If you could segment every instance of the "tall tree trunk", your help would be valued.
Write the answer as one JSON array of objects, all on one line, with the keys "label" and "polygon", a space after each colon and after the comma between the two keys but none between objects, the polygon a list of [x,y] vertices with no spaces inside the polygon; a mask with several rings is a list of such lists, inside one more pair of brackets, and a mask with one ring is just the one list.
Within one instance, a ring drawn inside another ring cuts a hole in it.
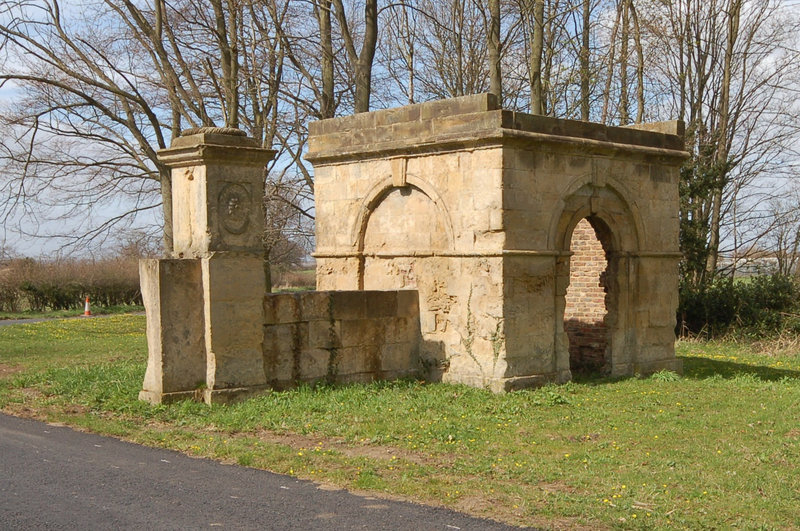
[{"label": "tall tree trunk", "polygon": [[342,0],[332,0],[336,15],[349,59],[355,70],[355,88],[354,113],[368,112],[370,107],[371,87],[371,79],[378,34],[378,17],[377,0],[366,0],[364,10],[364,21],[365,25],[362,46],[360,53],[356,52],[355,44],[347,18]]},{"label": "tall tree trunk", "polygon": [[488,52],[490,79],[490,92],[497,97],[498,102],[502,103],[502,84],[501,61],[501,49],[500,30],[501,26],[500,13],[500,0],[489,0],[490,22],[487,33],[488,41]]},{"label": "tall tree trunk", "polygon": [[531,82],[531,113],[537,115],[541,115],[543,111],[542,76],[542,61],[544,38],[543,34],[544,30],[544,0],[531,0],[533,3],[533,33],[531,37],[531,55],[530,60]]},{"label": "tall tree trunk", "polygon": [[377,26],[378,20],[377,0],[366,0],[365,7],[365,30],[362,48],[358,60],[356,72],[356,82],[355,113],[368,112],[370,108],[371,84],[372,70],[376,47],[378,30]]},{"label": "tall tree trunk", "polygon": [[164,167],[159,168],[160,188],[162,203],[163,227],[163,247],[164,255],[168,257],[171,256],[174,250],[173,228],[172,209],[172,197],[171,174],[169,168]]},{"label": "tall tree trunk", "polygon": [[714,137],[716,144],[714,175],[716,181],[713,190],[709,230],[709,251],[706,271],[712,276],[716,273],[718,258],[721,212],[724,188],[727,180],[729,144],[730,96],[734,48],[738,39],[742,0],[731,0],[728,9],[728,37],[723,62],[723,76],[718,110],[719,122]]},{"label": "tall tree trunk", "polygon": [[455,96],[461,96],[465,95],[464,68],[464,58],[463,37],[462,30],[464,26],[464,9],[463,0],[457,0],[453,2],[453,17],[452,15],[453,24],[454,44],[456,52],[456,87]]},{"label": "tall tree trunk", "polygon": [[236,27],[238,16],[236,11],[235,0],[227,0],[228,16],[225,16],[225,11],[221,0],[211,0],[211,4],[214,10],[217,40],[220,53],[223,78],[222,83],[225,105],[225,125],[228,127],[239,128],[239,119],[238,115],[239,107],[238,73],[239,68],[238,47],[238,31]]},{"label": "tall tree trunk", "polygon": [[319,0],[315,5],[315,11],[320,32],[320,39],[322,56],[320,60],[322,84],[321,94],[320,109],[321,118],[325,119],[334,117],[334,70],[332,36],[331,13],[331,0]]},{"label": "tall tree trunk", "polygon": [[628,86],[628,55],[630,12],[629,7],[632,0],[622,0],[622,24],[620,54],[620,83],[619,114],[620,124],[625,125],[630,122],[629,113]]},{"label": "tall tree trunk", "polygon": [[589,61],[590,57],[590,4],[591,0],[583,0],[580,58],[580,80],[581,98],[580,102],[581,116],[581,120],[585,121],[589,121],[590,117],[590,65]]},{"label": "tall tree trunk", "polygon": [[622,8],[622,0],[617,5],[617,10],[615,22],[612,28],[611,36],[609,40],[609,51],[607,55],[607,72],[603,94],[603,104],[601,114],[601,123],[607,123],[609,111],[611,94],[611,88],[614,72],[616,53],[616,42],[621,20]]},{"label": "tall tree trunk", "polygon": [[638,124],[642,123],[644,119],[645,96],[644,85],[644,57],[643,46],[641,40],[641,30],[637,13],[633,0],[630,0],[630,12],[633,25],[634,37],[634,41],[637,57],[637,65],[636,69],[637,77],[637,115],[635,121]]}]

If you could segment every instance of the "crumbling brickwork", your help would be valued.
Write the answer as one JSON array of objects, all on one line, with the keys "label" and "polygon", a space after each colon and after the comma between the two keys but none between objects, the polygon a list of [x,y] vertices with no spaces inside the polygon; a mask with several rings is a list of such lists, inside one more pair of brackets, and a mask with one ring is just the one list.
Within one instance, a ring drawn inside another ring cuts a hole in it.
[{"label": "crumbling brickwork", "polygon": [[608,340],[605,319],[607,314],[605,276],[608,264],[603,246],[594,229],[586,218],[577,224],[571,239],[570,248],[573,254],[570,260],[570,281],[565,298],[566,302],[564,318],[564,325],[569,341],[570,365],[573,373],[578,372],[588,373],[601,371],[605,368]]}]

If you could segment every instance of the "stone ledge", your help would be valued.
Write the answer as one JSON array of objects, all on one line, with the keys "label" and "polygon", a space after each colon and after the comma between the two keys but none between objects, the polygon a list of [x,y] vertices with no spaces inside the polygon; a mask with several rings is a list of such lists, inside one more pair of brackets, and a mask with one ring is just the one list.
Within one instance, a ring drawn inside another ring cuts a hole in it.
[{"label": "stone ledge", "polygon": [[271,388],[267,385],[219,389],[203,389],[201,392],[203,401],[207,404],[228,404],[248,398],[264,392]]},{"label": "stone ledge", "polygon": [[276,151],[262,147],[260,143],[251,137],[211,132],[200,131],[193,134],[178,137],[173,139],[169,148],[159,150],[157,154],[159,161],[174,168],[206,164],[210,162],[222,162],[239,166],[255,166],[265,164],[274,158]]},{"label": "stone ledge", "polygon": [[389,126],[401,123],[432,119],[443,116],[449,116],[495,110],[499,109],[496,96],[484,93],[443,100],[434,101],[377,111],[311,122],[309,126],[309,135],[319,135],[363,129],[368,129],[380,126]]},{"label": "stone ledge", "polygon": [[433,102],[314,122],[310,126],[309,150],[307,160],[317,162],[348,159],[368,153],[378,153],[383,157],[393,153],[412,154],[435,150],[472,148],[480,145],[504,143],[513,139],[529,142],[559,142],[578,143],[587,148],[597,150],[631,150],[657,155],[683,158],[687,157],[682,134],[684,128],[682,122],[664,122],[653,124],[639,124],[629,127],[614,127],[596,123],[554,118],[498,109],[495,100],[489,94]]},{"label": "stone ledge", "polygon": [[199,401],[202,394],[202,390],[199,390],[162,393],[146,390],[139,391],[138,399],[154,405],[161,404],[168,404],[184,400],[188,400]]},{"label": "stone ledge", "polygon": [[263,385],[261,386],[256,386],[221,389],[199,389],[188,391],[161,393],[145,390],[140,391],[138,399],[154,405],[161,404],[169,404],[185,400],[189,400],[199,402],[201,401],[207,404],[217,403],[226,404],[242,400],[256,395],[270,389],[269,386]]}]

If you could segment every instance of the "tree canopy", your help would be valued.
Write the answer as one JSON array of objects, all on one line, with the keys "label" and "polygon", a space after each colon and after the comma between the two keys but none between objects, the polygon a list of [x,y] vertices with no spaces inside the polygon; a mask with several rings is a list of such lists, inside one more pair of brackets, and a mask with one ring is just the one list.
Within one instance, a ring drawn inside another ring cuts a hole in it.
[{"label": "tree canopy", "polygon": [[[681,118],[687,124],[687,146],[693,155],[681,172],[681,239],[685,280],[697,284],[709,281],[719,270],[718,256],[773,245],[776,227],[786,234],[797,233],[796,181],[800,141],[798,10],[778,0],[363,0],[8,0],[0,6],[0,83],[13,95],[0,110],[0,211],[7,229],[31,236],[54,236],[72,248],[95,245],[123,230],[170,217],[170,179],[155,154],[185,128],[205,125],[238,127],[279,153],[265,172],[265,195],[272,216],[264,242],[284,250],[288,239],[308,242],[313,224],[313,172],[303,159],[308,121],[415,102],[489,91],[500,96],[504,108],[617,125]],[[62,219],[61,229],[44,234],[38,225]],[[171,245],[169,222],[165,226],[165,248]]]}]

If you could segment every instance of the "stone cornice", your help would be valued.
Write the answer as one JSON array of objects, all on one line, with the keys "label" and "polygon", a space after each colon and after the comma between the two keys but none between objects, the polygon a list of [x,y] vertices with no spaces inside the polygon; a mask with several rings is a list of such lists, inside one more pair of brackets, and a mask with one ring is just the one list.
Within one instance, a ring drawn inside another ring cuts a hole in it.
[{"label": "stone cornice", "polygon": [[173,168],[213,164],[217,162],[246,166],[256,166],[265,164],[274,158],[276,151],[262,148],[256,140],[245,136],[201,131],[197,133],[178,137],[173,140],[170,148],[158,150],[158,158],[161,163]]},{"label": "stone cornice", "polygon": [[553,118],[497,109],[494,101],[488,94],[441,101],[320,121],[310,124],[309,150],[306,159],[317,164],[334,163],[369,158],[448,151],[511,144],[517,145],[556,144],[575,146],[586,152],[611,155],[624,154],[654,156],[675,160],[676,164],[688,157],[683,140],[683,123],[678,121],[636,125],[629,127],[614,127],[586,122]]},{"label": "stone cornice", "polygon": [[[321,249],[311,254],[315,258],[386,258],[386,259],[403,257],[424,258],[434,257],[455,258],[496,257],[568,257],[574,254],[570,251],[510,249],[492,250],[456,251],[414,251],[410,250],[404,251],[388,251],[372,252],[325,250]],[[682,259],[682,253],[678,251],[637,251],[635,252],[617,252],[616,255],[640,258],[667,259]]]}]

